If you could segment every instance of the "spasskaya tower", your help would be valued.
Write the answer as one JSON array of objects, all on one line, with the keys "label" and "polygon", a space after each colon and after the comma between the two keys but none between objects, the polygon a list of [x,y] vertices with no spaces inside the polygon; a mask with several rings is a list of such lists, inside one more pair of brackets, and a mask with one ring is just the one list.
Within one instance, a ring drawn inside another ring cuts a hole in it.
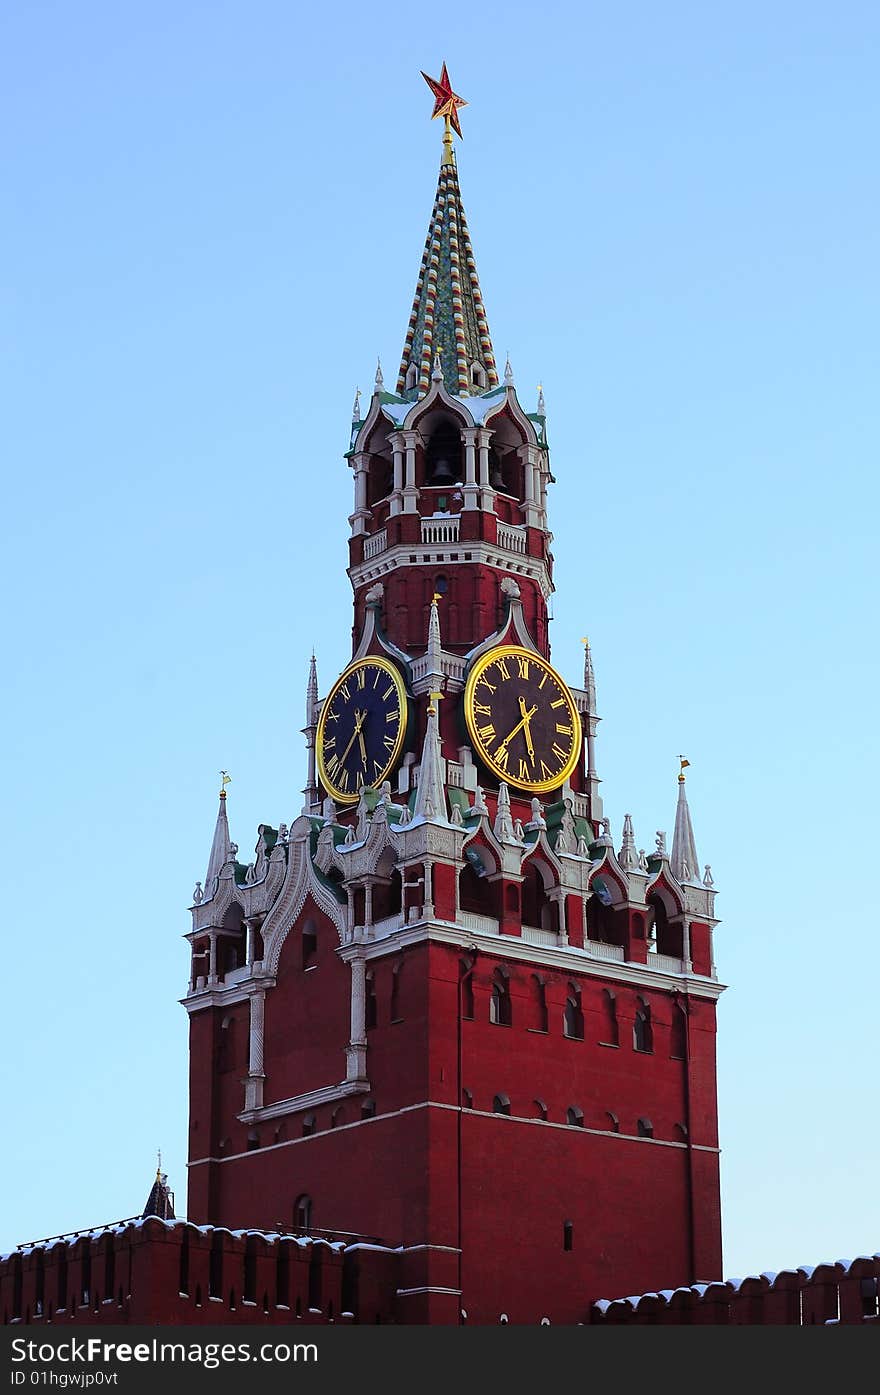
[{"label": "spasskaya tower", "polygon": [[394,392],[387,391],[380,368],[369,403],[356,399],[347,459],[355,480],[348,570],[355,598],[351,661],[322,694],[313,658],[306,700],[307,775],[303,808],[290,823],[260,824],[253,860],[240,861],[222,795],[206,877],[191,906],[189,1220],[203,1225],[329,1237],[395,1256],[394,1321],[409,1323],[580,1322],[597,1297],[713,1280],[721,1271],[715,1060],[714,890],[709,868],[700,876],[682,765],[671,848],[661,832],[651,853],[638,849],[629,813],[616,843],[603,810],[596,767],[596,689],[589,647],[579,687],[551,663],[547,605],[554,583],[546,490],[551,479],[543,392],[532,412],[520,404],[509,362],[499,378],[461,195],[453,139],[460,105],[445,69],[429,80],[445,128],[437,189]]}]

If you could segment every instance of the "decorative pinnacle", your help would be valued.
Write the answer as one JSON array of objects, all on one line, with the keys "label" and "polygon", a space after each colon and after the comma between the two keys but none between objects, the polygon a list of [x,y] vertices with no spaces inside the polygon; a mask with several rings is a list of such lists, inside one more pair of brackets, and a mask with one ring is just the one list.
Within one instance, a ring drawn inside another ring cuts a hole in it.
[{"label": "decorative pinnacle", "polygon": [[509,353],[506,358],[503,383],[505,387],[510,387],[514,386],[514,381],[513,372],[509,356]]},{"label": "decorative pinnacle", "polygon": [[538,383],[538,394],[536,414],[541,417],[546,417],[546,408],[542,384]]},{"label": "decorative pinnacle", "polygon": [[462,139],[462,133],[457,110],[468,103],[453,91],[445,62],[444,61],[439,80],[433,79],[422,70],[422,75],[434,95],[435,101],[432,119],[442,116],[444,120],[444,130],[443,143],[444,149],[443,164],[454,164],[454,158],[452,138],[452,129]]},{"label": "decorative pinnacle", "polygon": [[220,770],[221,782],[221,786],[219,794],[220,798],[225,800],[226,796],[225,786],[231,782],[231,777],[226,770]]},{"label": "decorative pinnacle", "polygon": [[377,357],[377,366],[374,384],[374,392],[381,393],[384,389],[384,379],[381,366],[381,361]]},{"label": "decorative pinnacle", "polygon": [[439,346],[435,351],[433,364],[432,379],[436,381],[442,380],[443,376],[440,351]]},{"label": "decorative pinnacle", "polygon": [[680,755],[679,757],[680,763],[680,772],[678,778],[680,783],[685,783],[685,778],[684,771],[690,764],[689,760]]},{"label": "decorative pinnacle", "polygon": [[360,389],[356,387],[356,391],[352,411],[352,418],[353,422],[358,422],[361,420]]}]

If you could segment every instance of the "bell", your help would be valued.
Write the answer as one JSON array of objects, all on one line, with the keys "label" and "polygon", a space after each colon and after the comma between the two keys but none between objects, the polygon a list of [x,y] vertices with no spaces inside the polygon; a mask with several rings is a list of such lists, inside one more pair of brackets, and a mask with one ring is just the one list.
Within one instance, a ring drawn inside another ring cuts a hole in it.
[{"label": "bell", "polygon": [[454,482],[455,476],[449,461],[444,458],[436,460],[431,480],[431,485],[445,485]]}]

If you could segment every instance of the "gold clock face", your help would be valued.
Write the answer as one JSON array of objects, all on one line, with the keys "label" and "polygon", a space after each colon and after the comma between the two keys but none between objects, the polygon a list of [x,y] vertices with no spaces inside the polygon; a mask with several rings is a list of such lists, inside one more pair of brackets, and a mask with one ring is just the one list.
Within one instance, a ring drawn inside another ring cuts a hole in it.
[{"label": "gold clock face", "polygon": [[397,669],[385,658],[370,656],[356,661],[347,668],[335,683],[323,705],[316,733],[318,767],[321,781],[328,793],[338,802],[352,803],[358,800],[360,787],[377,787],[387,778],[399,756],[406,732],[407,700],[403,680]]},{"label": "gold clock face", "polygon": [[465,690],[465,716],[469,736],[482,762],[502,781],[529,792],[545,792],[561,786],[574,770],[582,753],[581,717],[566,683],[545,660],[532,651],[516,646],[501,646],[479,657],[469,675]]}]

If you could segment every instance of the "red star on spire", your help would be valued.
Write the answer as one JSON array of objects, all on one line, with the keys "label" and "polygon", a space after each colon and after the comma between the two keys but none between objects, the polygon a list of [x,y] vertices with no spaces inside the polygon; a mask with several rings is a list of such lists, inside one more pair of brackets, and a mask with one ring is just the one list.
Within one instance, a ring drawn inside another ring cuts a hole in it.
[{"label": "red star on spire", "polygon": [[435,99],[435,104],[432,119],[443,115],[461,139],[462,134],[458,116],[458,108],[468,104],[466,100],[455,94],[452,88],[445,62],[444,61],[439,80],[435,80],[422,71],[422,76],[430,87]]}]

